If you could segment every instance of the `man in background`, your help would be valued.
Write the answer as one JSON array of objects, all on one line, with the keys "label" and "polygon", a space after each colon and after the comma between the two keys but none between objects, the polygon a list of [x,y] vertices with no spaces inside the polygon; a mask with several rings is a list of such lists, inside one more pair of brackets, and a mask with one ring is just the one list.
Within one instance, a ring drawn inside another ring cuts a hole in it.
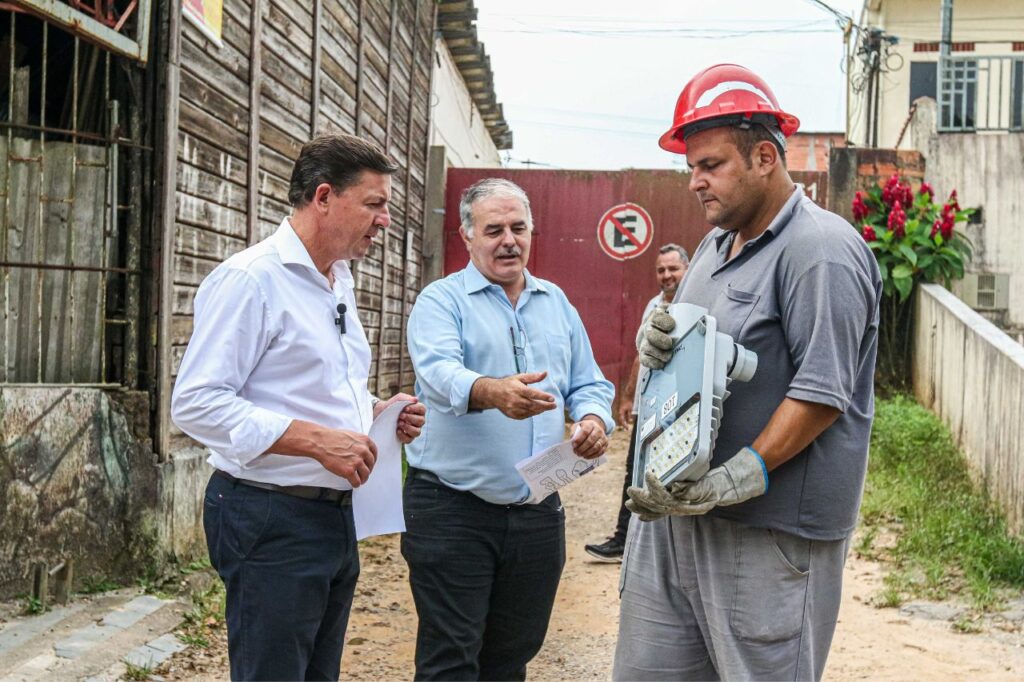
[{"label": "man in background", "polygon": [[[638,412],[638,401],[636,395],[636,388],[640,365],[640,359],[638,354],[634,361],[618,404],[618,424],[623,427],[632,423],[629,448],[626,460],[626,470],[616,526],[613,534],[605,542],[585,545],[585,552],[601,561],[620,562],[623,555],[630,513],[626,506],[627,497],[626,490],[632,483],[634,458],[635,454],[636,416]],[[665,306],[673,301],[678,287],[686,272],[689,262],[685,248],[673,243],[662,245],[656,259],[656,275],[661,291],[647,303],[642,315],[641,325],[658,306]]]}]

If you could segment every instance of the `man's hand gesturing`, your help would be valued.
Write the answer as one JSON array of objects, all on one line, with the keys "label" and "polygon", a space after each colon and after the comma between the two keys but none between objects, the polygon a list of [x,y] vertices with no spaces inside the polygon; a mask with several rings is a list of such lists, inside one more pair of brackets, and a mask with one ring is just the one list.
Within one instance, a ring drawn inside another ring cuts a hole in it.
[{"label": "man's hand gesturing", "polygon": [[557,407],[555,396],[540,390],[530,387],[530,385],[541,381],[547,376],[547,372],[534,372],[513,375],[499,379],[484,377],[479,379],[474,383],[471,391],[470,406],[475,409],[483,409],[496,408],[509,417],[515,419],[525,419]]},{"label": "man's hand gesturing", "polygon": [[325,469],[345,479],[355,488],[366,482],[369,477],[377,458],[377,446],[368,436],[355,432],[338,429],[327,429],[321,435],[320,450],[315,458]]}]

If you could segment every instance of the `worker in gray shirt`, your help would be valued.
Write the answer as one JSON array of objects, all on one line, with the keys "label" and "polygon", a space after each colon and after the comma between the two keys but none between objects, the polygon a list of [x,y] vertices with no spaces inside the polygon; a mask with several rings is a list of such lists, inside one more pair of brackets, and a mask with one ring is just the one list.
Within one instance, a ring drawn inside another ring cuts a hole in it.
[{"label": "worker in gray shirt", "polygon": [[[838,615],[843,566],[862,495],[873,410],[873,377],[877,345],[880,274],[870,250],[848,222],[812,203],[792,181],[785,166],[785,140],[799,125],[798,119],[782,111],[767,84],[749,70],[735,65],[716,65],[696,75],[680,94],[673,127],[660,139],[663,149],[685,154],[692,171],[690,187],[703,204],[708,222],[717,225],[700,244],[675,300],[707,308],[723,332],[759,355],[758,370],[750,383],[732,383],[708,473],[696,482],[675,482],[667,489],[649,474],[642,489],[630,488],[630,506],[636,513],[629,532],[622,571],[620,628],[613,675],[615,679],[751,679],[800,680],[821,678]],[[671,358],[672,317],[658,311],[649,318],[641,332],[641,363],[659,369]]]}]

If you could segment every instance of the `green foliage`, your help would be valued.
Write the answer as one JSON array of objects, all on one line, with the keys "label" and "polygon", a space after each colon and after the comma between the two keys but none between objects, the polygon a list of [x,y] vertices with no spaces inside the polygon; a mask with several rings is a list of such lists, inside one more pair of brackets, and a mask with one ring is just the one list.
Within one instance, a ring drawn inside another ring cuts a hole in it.
[{"label": "green foliage", "polygon": [[215,580],[209,588],[193,595],[193,608],[185,615],[183,623],[176,634],[180,640],[192,646],[203,648],[208,648],[215,631],[223,628],[225,619],[225,602],[226,596],[223,585],[219,580]]},{"label": "green foliage", "polygon": [[853,206],[855,219],[878,262],[882,277],[884,296],[897,297],[900,302],[906,301],[917,282],[942,282],[948,287],[953,280],[963,279],[965,266],[972,256],[972,245],[963,233],[955,230],[955,226],[966,221],[974,209],[960,210],[954,190],[945,204],[934,203],[932,188],[926,183],[915,193],[894,174],[884,186],[875,186],[865,192],[857,192]]},{"label": "green foliage", "polygon": [[22,611],[24,615],[38,615],[43,613],[48,610],[43,604],[41,600],[33,596],[25,596],[23,609]]},{"label": "green foliage", "polygon": [[111,591],[117,589],[122,586],[105,576],[101,575],[96,576],[90,575],[81,579],[81,586],[78,592],[81,594],[96,594]]},{"label": "green foliage", "polygon": [[852,205],[854,219],[877,260],[883,285],[878,358],[878,374],[882,387],[898,391],[906,389],[909,379],[912,332],[912,317],[909,303],[911,294],[919,282],[941,282],[948,288],[952,281],[961,279],[972,252],[970,241],[955,227],[967,220],[974,210],[960,210],[955,189],[941,206],[933,201],[934,189],[927,183],[922,183],[916,193],[894,174],[884,185],[857,192]]},{"label": "green foliage", "polygon": [[209,559],[206,555],[201,558],[190,562],[180,569],[181,574],[186,575],[207,570],[211,568],[211,564]]},{"label": "green foliage", "polygon": [[[861,516],[865,532],[857,549],[868,556],[892,563],[883,592],[875,603],[894,606],[909,598],[943,599],[960,593],[980,610],[998,607],[1008,590],[1024,590],[1024,540],[1010,535],[1003,517],[992,503],[971,484],[964,461],[943,422],[906,396],[877,401],[871,445],[871,455]],[[879,542],[886,535],[895,535],[895,542]]]},{"label": "green foliage", "polygon": [[153,670],[147,666],[137,666],[131,663],[125,662],[126,668],[123,679],[140,682],[150,679]]}]

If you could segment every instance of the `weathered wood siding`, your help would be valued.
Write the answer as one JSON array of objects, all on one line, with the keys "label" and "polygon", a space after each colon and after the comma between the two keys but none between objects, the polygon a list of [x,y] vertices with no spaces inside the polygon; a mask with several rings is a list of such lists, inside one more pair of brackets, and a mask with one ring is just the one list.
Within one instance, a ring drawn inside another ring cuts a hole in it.
[{"label": "weathered wood siding", "polygon": [[103,343],[104,310],[102,269],[112,261],[102,232],[108,227],[105,207],[107,147],[54,141],[42,145],[38,139],[12,137],[10,150],[6,136],[0,139],[0,178],[0,187],[8,191],[0,197],[0,224],[6,232],[0,236],[1,260],[27,265],[6,269],[4,321],[0,322],[0,348],[5,356],[0,379],[6,383],[100,383],[104,382]]},{"label": "weathered wood siding", "polygon": [[[170,368],[174,376],[192,330],[192,302],[200,281],[222,260],[271,234],[290,210],[286,199],[291,168],[302,144],[317,134],[334,131],[363,135],[380,143],[402,168],[393,176],[392,225],[366,258],[355,266],[359,312],[374,353],[370,389],[385,396],[413,384],[412,368],[404,352],[404,323],[420,283],[434,2],[420,0],[224,0],[223,48],[216,47],[188,22],[182,22],[174,238]],[[182,441],[171,425],[172,449]]]}]

